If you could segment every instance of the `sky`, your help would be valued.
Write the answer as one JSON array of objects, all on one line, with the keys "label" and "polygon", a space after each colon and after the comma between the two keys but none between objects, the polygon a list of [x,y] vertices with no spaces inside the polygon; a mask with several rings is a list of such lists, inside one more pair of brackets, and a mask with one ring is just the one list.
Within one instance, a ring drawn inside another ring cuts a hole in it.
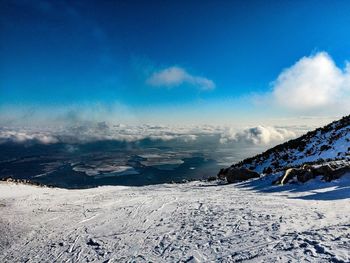
[{"label": "sky", "polygon": [[348,114],[350,94],[350,67],[347,62],[350,58],[350,1],[188,1],[98,1],[0,0],[0,125],[37,123],[41,125],[50,123],[82,120],[105,121],[119,123],[193,124],[268,125],[322,124]]}]

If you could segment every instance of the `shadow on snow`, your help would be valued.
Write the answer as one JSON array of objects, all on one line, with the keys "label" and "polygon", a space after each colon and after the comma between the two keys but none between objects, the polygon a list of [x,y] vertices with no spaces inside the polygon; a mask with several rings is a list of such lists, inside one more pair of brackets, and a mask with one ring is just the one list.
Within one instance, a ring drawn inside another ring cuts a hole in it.
[{"label": "shadow on snow", "polygon": [[273,175],[262,178],[239,183],[235,184],[235,187],[252,190],[263,193],[279,193],[283,192],[290,193],[299,193],[301,196],[288,196],[292,199],[313,200],[327,201],[328,200],[338,200],[350,198],[350,173],[341,177],[340,179],[329,182],[322,181],[320,177],[318,177],[303,184],[297,183],[287,184],[289,185],[277,186],[271,184],[280,174]]}]

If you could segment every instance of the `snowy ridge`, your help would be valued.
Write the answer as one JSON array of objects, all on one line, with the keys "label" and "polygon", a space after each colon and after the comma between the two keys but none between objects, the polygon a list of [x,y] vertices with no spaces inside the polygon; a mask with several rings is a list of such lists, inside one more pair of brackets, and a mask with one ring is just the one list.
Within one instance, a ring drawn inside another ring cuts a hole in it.
[{"label": "snowy ridge", "polygon": [[245,167],[260,173],[266,173],[278,171],[290,167],[298,166],[305,163],[310,163],[319,162],[327,160],[345,159],[349,159],[350,137],[350,115],[310,132],[298,138],[276,146],[258,155],[244,160],[232,166],[237,167]]}]

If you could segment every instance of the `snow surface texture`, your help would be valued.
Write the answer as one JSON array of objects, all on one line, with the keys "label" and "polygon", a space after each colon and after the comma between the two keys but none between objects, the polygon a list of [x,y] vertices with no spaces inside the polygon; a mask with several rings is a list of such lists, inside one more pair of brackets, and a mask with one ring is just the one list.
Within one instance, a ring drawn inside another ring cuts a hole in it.
[{"label": "snow surface texture", "polygon": [[259,173],[263,173],[265,169],[270,168],[274,171],[276,171],[290,167],[298,166],[307,162],[313,162],[332,159],[350,160],[350,156],[349,152],[350,148],[350,115],[321,128],[319,128],[300,137],[270,149],[263,153],[251,158],[246,159],[234,166],[240,167],[240,166],[254,170]]},{"label": "snow surface texture", "polygon": [[239,261],[256,262],[350,262],[350,173],[338,180],[330,183],[321,182],[318,178],[301,185],[271,186],[272,176],[233,185],[221,185],[216,182],[212,183],[195,182],[176,185],[160,185],[137,187],[108,186],[85,190],[70,190],[0,183],[0,262],[235,262]]}]

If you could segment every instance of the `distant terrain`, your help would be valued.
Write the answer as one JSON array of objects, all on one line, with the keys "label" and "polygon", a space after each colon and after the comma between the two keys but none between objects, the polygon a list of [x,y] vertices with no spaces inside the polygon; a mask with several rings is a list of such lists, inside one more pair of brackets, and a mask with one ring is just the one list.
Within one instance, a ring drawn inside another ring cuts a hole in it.
[{"label": "distant terrain", "polygon": [[88,188],[106,185],[125,185],[136,186],[205,179],[216,175],[218,170],[232,162],[248,156],[253,152],[259,152],[263,147],[254,145],[241,150],[209,141],[214,136],[208,136],[203,145],[200,141],[190,142],[185,142],[181,140],[164,141],[160,140],[122,141],[101,139],[96,141],[78,142],[61,142],[46,144],[35,142],[14,142],[10,141],[0,142],[0,178],[26,179],[35,182],[70,189]]}]

